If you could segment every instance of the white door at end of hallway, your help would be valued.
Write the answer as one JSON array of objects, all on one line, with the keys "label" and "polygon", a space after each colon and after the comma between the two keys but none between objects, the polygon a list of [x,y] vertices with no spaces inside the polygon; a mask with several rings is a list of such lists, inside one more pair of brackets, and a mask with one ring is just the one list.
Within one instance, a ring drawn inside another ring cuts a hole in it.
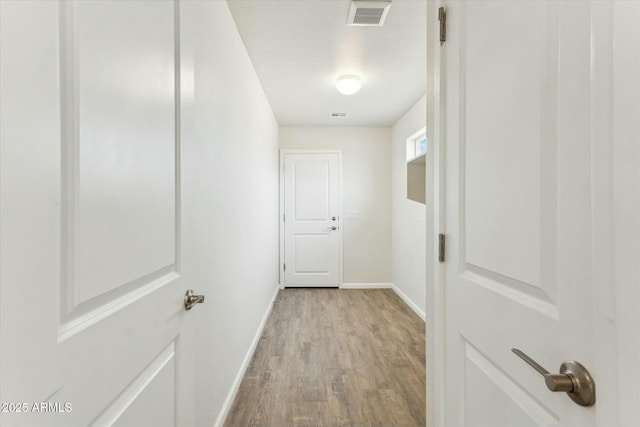
[{"label": "white door at end of hallway", "polygon": [[340,152],[333,152],[283,153],[282,157],[283,227],[283,267],[284,287],[339,287],[340,273],[341,234],[340,223]]},{"label": "white door at end of hallway", "polygon": [[179,92],[181,59],[176,55],[178,35],[177,2],[0,1],[0,108],[1,216],[0,352],[1,402],[9,405],[0,412],[1,426],[93,427],[180,426],[193,425],[192,316],[185,308],[184,299],[188,286],[180,271],[180,199],[177,131],[180,127],[177,111],[186,91]]}]

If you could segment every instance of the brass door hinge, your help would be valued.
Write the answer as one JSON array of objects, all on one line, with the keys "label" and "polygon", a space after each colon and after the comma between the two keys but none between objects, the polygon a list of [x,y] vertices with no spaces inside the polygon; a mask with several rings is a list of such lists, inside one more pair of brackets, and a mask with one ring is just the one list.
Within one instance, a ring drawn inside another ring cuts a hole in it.
[{"label": "brass door hinge", "polygon": [[445,235],[443,234],[439,234],[439,251],[438,258],[439,262],[444,262],[445,260]]}]

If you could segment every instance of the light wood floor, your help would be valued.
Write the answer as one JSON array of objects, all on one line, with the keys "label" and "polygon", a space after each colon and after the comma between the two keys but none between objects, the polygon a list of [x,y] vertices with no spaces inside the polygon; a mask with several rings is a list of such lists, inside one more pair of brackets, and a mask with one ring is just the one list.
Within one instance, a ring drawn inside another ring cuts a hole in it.
[{"label": "light wood floor", "polygon": [[323,289],[287,289],[280,291],[253,358],[244,377],[225,424],[236,427],[261,426],[277,427],[296,426],[425,426],[425,324],[391,289],[353,290]]}]

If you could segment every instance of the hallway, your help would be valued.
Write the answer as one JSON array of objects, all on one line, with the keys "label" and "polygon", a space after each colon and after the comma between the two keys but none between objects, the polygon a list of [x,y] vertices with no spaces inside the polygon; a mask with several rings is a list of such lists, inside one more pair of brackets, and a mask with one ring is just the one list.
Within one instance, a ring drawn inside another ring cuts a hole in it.
[{"label": "hallway", "polygon": [[364,425],[399,426],[424,426],[425,419],[425,330],[423,321],[390,289],[349,290],[329,289],[286,289],[280,291],[253,358],[248,368],[226,422],[225,426],[360,426]]},{"label": "hallway", "polygon": [[640,104],[640,1],[252,0],[0,0],[0,423],[1,427],[446,426],[597,427],[640,426]]}]

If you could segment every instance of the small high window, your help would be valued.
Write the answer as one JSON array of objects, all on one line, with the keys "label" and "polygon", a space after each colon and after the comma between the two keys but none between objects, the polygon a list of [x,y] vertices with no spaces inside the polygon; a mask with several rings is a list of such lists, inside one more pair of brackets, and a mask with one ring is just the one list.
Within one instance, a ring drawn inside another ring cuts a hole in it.
[{"label": "small high window", "polygon": [[426,203],[426,162],[428,146],[426,132],[426,128],[423,128],[409,137],[406,142],[407,170],[407,198],[414,201],[424,204]]},{"label": "small high window", "polygon": [[409,138],[408,138],[406,143],[407,145],[406,150],[407,160],[411,160],[424,154],[426,154],[427,150],[427,143],[426,128],[424,128],[414,134]]}]

